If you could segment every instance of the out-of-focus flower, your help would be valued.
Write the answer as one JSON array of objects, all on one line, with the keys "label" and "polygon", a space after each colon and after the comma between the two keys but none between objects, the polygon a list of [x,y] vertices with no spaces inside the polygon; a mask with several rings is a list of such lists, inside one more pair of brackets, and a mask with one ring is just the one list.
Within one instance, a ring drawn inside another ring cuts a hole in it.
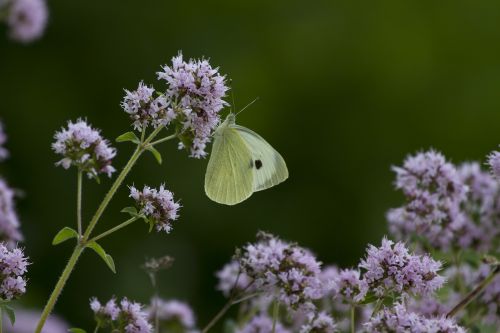
[{"label": "out-of-focus flower", "polygon": [[168,301],[158,298],[153,298],[151,302],[151,307],[147,309],[148,315],[151,322],[154,321],[155,316],[158,316],[161,327],[177,327],[181,326],[183,330],[192,332],[195,328],[196,323],[193,311],[187,303],[176,300],[168,300]]},{"label": "out-of-focus flower", "polygon": [[221,291],[225,295],[223,296],[229,297],[233,293],[237,293],[245,291],[248,291],[248,287],[250,286],[251,279],[243,272],[238,261],[234,260],[226,264],[221,270],[216,273],[218,280],[217,290]]},{"label": "out-of-focus flower", "polygon": [[157,231],[164,231],[168,233],[172,230],[172,221],[177,220],[180,204],[174,201],[173,193],[165,189],[164,185],[161,185],[159,189],[150,188],[149,186],[144,186],[143,190],[141,191],[132,186],[130,189],[130,195],[136,202],[139,212],[148,218],[148,219],[153,227],[154,225]]},{"label": "out-of-focus flower", "polygon": [[147,272],[151,274],[154,274],[162,270],[165,270],[170,268],[173,264],[175,260],[173,257],[167,255],[157,258],[152,258],[147,260],[143,266],[143,269]]},{"label": "out-of-focus flower", "polygon": [[312,317],[309,323],[305,325],[301,328],[300,333],[332,333],[337,331],[335,323],[331,316],[324,312],[320,312]]},{"label": "out-of-focus flower", "polygon": [[224,98],[228,89],[225,80],[225,76],[220,75],[217,68],[213,68],[206,59],[184,61],[183,56],[180,52],[179,55],[173,58],[171,66],[163,66],[163,71],[157,73],[159,79],[165,80],[168,86],[165,95],[171,104],[167,110],[169,120],[175,119],[177,132],[181,142],[180,147],[189,149],[192,157],[199,158],[206,156],[205,149],[213,131],[220,121],[219,113],[226,104]]},{"label": "out-of-focus flower", "polygon": [[394,332],[417,333],[427,333],[431,332],[448,333],[466,333],[465,329],[457,325],[453,320],[444,317],[426,318],[413,312],[408,312],[402,304],[397,304],[392,308],[386,308],[379,312],[366,323],[364,325],[364,331],[368,333],[381,333]]},{"label": "out-of-focus flower", "polygon": [[499,245],[500,233],[500,183],[490,173],[483,171],[478,163],[464,163],[458,169],[459,175],[462,181],[469,189],[467,196],[467,200],[463,201],[461,209],[465,218],[465,222],[461,228],[456,231],[456,244],[462,248],[469,248],[483,252],[487,252],[497,249]]},{"label": "out-of-focus flower", "polygon": [[393,293],[399,294],[406,293],[414,295],[427,295],[433,292],[442,286],[445,280],[437,273],[441,268],[441,263],[432,259],[426,255],[412,255],[402,242],[395,243],[385,238],[383,238],[381,247],[378,248],[372,245],[368,246],[366,258],[361,261],[359,267],[364,270],[363,275],[363,280],[368,286],[370,290],[380,297],[389,295]]},{"label": "out-of-focus flower", "polygon": [[[235,329],[235,333],[272,333],[273,321],[270,317],[264,314],[259,315],[254,317],[247,323],[243,327]],[[292,333],[279,322],[276,322],[275,333]]]},{"label": "out-of-focus flower", "polygon": [[24,275],[27,271],[28,264],[28,259],[20,248],[16,248],[9,250],[4,244],[0,244],[0,281],[1,279],[0,288],[0,298],[3,300],[11,300],[16,299],[26,292],[26,282]]},{"label": "out-of-focus flower", "polygon": [[258,241],[254,244],[249,244],[243,248],[237,257],[243,272],[252,280],[252,288],[258,291],[262,291],[273,297],[293,310],[308,308],[315,308],[311,301],[321,298],[325,293],[325,289],[319,278],[321,265],[309,251],[294,244],[285,242],[272,235],[260,232],[257,237]]},{"label": "out-of-focus flower", "polygon": [[496,177],[500,179],[500,152],[496,151],[492,151],[488,156],[487,159],[487,163],[489,166],[491,171]]},{"label": "out-of-focus flower", "polygon": [[387,215],[391,231],[396,237],[407,239],[414,235],[420,236],[433,246],[439,249],[445,250],[449,248],[455,239],[455,233],[463,227],[464,218],[460,210],[460,205],[466,197],[467,187],[462,182],[455,167],[446,161],[440,153],[431,150],[417,155],[407,157],[402,167],[392,167],[396,174],[395,186],[403,192],[407,201],[404,206],[390,210]]},{"label": "out-of-focus flower", "polygon": [[48,12],[46,4],[44,0],[13,0],[8,11],[8,16],[7,21],[9,28],[9,34],[12,39],[26,43],[30,42],[41,37],[45,29],[48,18]]},{"label": "out-of-focus flower", "polygon": [[125,90],[126,94],[121,104],[124,111],[130,115],[134,128],[140,131],[150,125],[157,127],[161,125],[167,126],[175,116],[175,114],[171,108],[169,108],[169,102],[164,95],[154,96],[155,90],[153,87],[148,87],[141,81],[136,91]]},{"label": "out-of-focus flower", "polygon": [[66,169],[73,165],[77,167],[84,172],[90,177],[97,177],[102,173],[107,174],[110,178],[112,173],[116,171],[114,167],[112,167],[111,163],[116,154],[116,150],[109,145],[109,142],[101,137],[99,130],[94,129],[85,121],[80,119],[75,123],[68,121],[68,129],[64,128],[55,134],[56,141],[51,145],[55,152],[64,157],[57,164]]},{"label": "out-of-focus flower", "polygon": [[[41,315],[40,311],[31,310],[16,308],[15,310],[16,320],[14,326],[8,320],[4,320],[4,329],[6,333],[33,333],[39,320]],[[70,326],[63,320],[57,316],[51,315],[45,323],[42,333],[67,333]]]},{"label": "out-of-focus flower", "polygon": [[112,299],[103,306],[96,298],[92,298],[90,304],[90,306],[95,315],[98,324],[100,328],[113,327],[123,327],[125,333],[152,333],[152,326],[147,319],[147,313],[143,310],[143,306],[137,302],[132,302],[125,298],[118,305],[115,299]]},{"label": "out-of-focus flower", "polygon": [[9,187],[5,180],[0,178],[0,241],[6,242],[10,245],[13,245],[17,242],[23,240],[23,237],[19,229],[20,227],[18,216],[15,209],[15,199],[14,201],[15,194],[14,190]]}]

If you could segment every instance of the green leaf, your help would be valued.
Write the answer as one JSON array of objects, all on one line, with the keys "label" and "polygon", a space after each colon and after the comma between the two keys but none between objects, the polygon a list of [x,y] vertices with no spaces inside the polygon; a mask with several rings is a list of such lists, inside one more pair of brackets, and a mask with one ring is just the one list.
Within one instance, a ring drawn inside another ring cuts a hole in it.
[{"label": "green leaf", "polygon": [[130,141],[136,144],[138,144],[140,143],[140,139],[137,137],[135,133],[130,131],[131,132],[127,132],[121,135],[116,138],[116,142],[125,142]]},{"label": "green leaf", "polygon": [[78,233],[74,229],[67,227],[65,227],[59,231],[54,238],[52,242],[52,245],[57,245],[69,239],[74,238],[78,238]]},{"label": "green leaf", "polygon": [[134,217],[139,217],[140,215],[138,213],[136,208],[134,207],[126,207],[121,210],[122,213],[127,213]]},{"label": "green leaf", "polygon": [[369,291],[363,300],[360,304],[369,304],[374,302],[378,300],[378,297],[374,294],[376,293]]},{"label": "green leaf", "polygon": [[150,219],[145,219],[146,222],[149,223],[149,234],[153,229],[155,224],[155,220],[152,218],[148,218]]},{"label": "green leaf", "polygon": [[151,152],[159,164],[162,164],[162,157],[159,151],[154,148],[154,147],[151,146],[146,149]]},{"label": "green leaf", "polygon": [[104,261],[114,274],[116,271],[114,261],[110,255],[106,253],[104,249],[96,242],[94,241],[90,241],[86,246],[94,250]]},{"label": "green leaf", "polygon": [[67,330],[69,331],[67,332],[76,333],[86,333],[86,331],[80,328],[71,328]]},{"label": "green leaf", "polygon": [[13,308],[5,304],[1,306],[1,307],[3,311],[7,316],[8,317],[10,322],[13,327],[16,319],[14,310]]}]

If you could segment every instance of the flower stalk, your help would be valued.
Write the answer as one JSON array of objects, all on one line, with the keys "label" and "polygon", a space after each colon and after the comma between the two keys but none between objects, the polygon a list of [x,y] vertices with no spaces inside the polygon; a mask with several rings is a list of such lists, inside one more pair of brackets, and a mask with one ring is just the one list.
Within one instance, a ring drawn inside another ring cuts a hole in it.
[{"label": "flower stalk", "polygon": [[[78,244],[75,248],[52,293],[43,311],[34,333],[41,333],[46,321],[53,309],[65,285],[76,265],[79,258],[83,252],[93,230],[113,197],[118,189],[122,184],[126,177],[129,173],[150,142],[155,138],[164,127],[159,125],[149,136],[148,138],[138,144],[134,152],[129,160],[114,182],[93,216]],[[120,224],[118,229],[112,228],[113,232],[124,227]],[[105,232],[105,235],[101,234],[100,238],[108,235],[112,232]],[[131,219],[125,222],[129,224],[133,222]]]},{"label": "flower stalk", "polygon": [[82,237],[82,170],[78,168],[77,179],[77,223],[78,233],[79,237]]},{"label": "flower stalk", "polygon": [[447,318],[451,318],[455,316],[459,312],[463,309],[483,291],[494,279],[496,275],[500,273],[500,267],[498,264],[489,275],[474,289],[470,293],[466,295],[464,299],[459,302],[446,316]]}]

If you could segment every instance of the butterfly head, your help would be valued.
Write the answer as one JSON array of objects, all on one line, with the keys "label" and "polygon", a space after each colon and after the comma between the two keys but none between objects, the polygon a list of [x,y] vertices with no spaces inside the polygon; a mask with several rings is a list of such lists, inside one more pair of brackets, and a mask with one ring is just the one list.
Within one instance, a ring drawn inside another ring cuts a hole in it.
[{"label": "butterfly head", "polygon": [[226,118],[225,123],[231,125],[235,124],[236,120],[236,114],[231,112],[231,113],[228,114]]}]

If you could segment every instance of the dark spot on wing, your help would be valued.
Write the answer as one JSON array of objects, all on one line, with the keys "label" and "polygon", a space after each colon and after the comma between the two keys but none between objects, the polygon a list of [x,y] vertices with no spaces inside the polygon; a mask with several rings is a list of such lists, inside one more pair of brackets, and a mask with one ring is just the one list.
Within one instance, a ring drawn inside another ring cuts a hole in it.
[{"label": "dark spot on wing", "polygon": [[255,160],[255,166],[258,171],[263,165],[262,161],[260,160]]}]

